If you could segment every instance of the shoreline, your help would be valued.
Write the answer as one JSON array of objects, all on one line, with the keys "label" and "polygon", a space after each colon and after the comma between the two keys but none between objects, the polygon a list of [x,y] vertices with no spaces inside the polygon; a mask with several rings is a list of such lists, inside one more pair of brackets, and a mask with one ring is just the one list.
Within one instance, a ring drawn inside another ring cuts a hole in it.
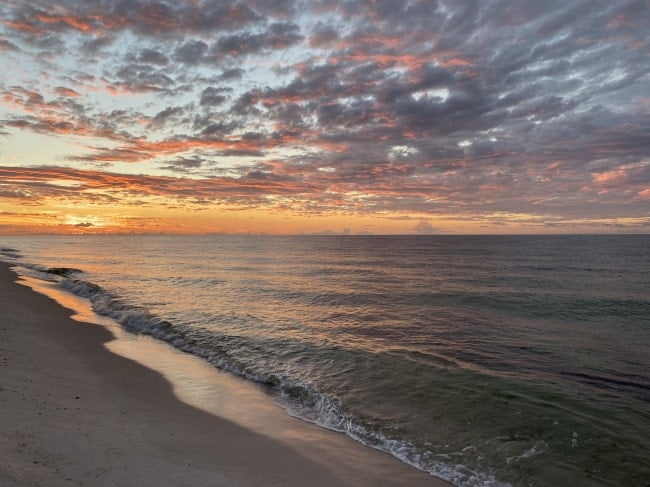
[{"label": "shoreline", "polygon": [[[153,348],[148,363],[132,360],[138,353],[137,344],[119,339],[105,326],[73,320],[72,312],[48,297],[15,282],[18,278],[7,263],[0,262],[0,341],[0,418],[0,484],[9,486],[32,485],[203,485],[246,486],[250,485],[315,486],[357,485],[380,486],[438,486],[451,485],[405,464],[390,455],[367,447],[345,436],[288,416],[253,384],[245,383],[169,347],[150,338],[145,345]],[[205,372],[195,390],[209,391],[220,396],[205,407],[186,399],[172,375],[182,360],[192,360],[179,368],[196,367]],[[162,357],[172,362],[168,374],[162,374],[156,366]]]}]

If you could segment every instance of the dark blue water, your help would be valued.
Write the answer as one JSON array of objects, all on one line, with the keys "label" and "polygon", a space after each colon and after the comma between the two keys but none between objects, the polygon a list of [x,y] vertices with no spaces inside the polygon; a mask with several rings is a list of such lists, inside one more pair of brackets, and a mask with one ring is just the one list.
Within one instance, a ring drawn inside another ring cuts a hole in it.
[{"label": "dark blue water", "polygon": [[[58,281],[66,288],[91,299],[97,312],[114,316],[129,329],[155,335],[218,366],[259,382],[292,414],[344,433],[460,485],[648,485],[650,470],[650,236],[637,236],[343,237],[52,237],[2,238],[0,245],[20,251],[24,272]],[[49,267],[77,268],[79,273],[41,273]]]}]

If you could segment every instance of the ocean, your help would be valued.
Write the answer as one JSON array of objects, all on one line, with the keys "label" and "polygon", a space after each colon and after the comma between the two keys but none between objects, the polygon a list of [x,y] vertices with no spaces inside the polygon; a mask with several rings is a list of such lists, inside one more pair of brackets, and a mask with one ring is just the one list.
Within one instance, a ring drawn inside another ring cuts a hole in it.
[{"label": "ocean", "polygon": [[289,414],[345,434],[459,486],[650,485],[650,235],[531,236],[214,236],[74,236],[0,237],[0,259],[17,264],[19,273],[49,281],[90,300],[95,312],[115,318],[128,331],[151,335],[208,361],[215,366],[256,382]]}]

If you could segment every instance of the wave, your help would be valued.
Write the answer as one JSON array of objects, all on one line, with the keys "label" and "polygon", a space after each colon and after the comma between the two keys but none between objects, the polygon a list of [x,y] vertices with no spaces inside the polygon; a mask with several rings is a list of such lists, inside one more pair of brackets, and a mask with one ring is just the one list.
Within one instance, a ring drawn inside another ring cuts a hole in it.
[{"label": "wave", "polygon": [[64,277],[58,282],[61,287],[79,296],[89,299],[95,312],[112,318],[128,330],[148,335],[171,344],[176,348],[204,359],[217,368],[263,385],[267,391],[274,395],[276,403],[287,411],[290,415],[328,429],[343,433],[367,446],[389,453],[406,463],[420,470],[458,485],[467,486],[489,486],[506,485],[496,481],[492,475],[475,471],[463,465],[447,463],[437,460],[432,452],[420,448],[407,440],[390,438],[363,424],[360,420],[345,412],[345,408],[339,398],[324,394],[295,378],[262,370],[258,366],[242,363],[230,354],[228,344],[234,338],[210,330],[210,339],[206,339],[194,329],[170,322],[148,312],[145,308],[125,303],[122,299],[94,283],[73,277]]},{"label": "wave", "polygon": [[213,329],[208,332],[163,319],[143,307],[125,302],[123,298],[86,279],[83,270],[70,267],[50,267],[24,262],[18,249],[2,248],[0,252],[4,259],[20,266],[20,273],[38,279],[55,283],[60,287],[78,296],[88,299],[95,313],[112,318],[127,330],[148,335],[168,343],[180,350],[204,359],[217,368],[262,385],[274,398],[274,402],[292,416],[331,430],[339,432],[365,445],[392,455],[409,465],[459,486],[478,487],[492,487],[509,485],[495,480],[493,474],[476,471],[464,465],[453,462],[443,454],[437,455],[405,439],[392,438],[377,431],[346,411],[345,406],[338,397],[322,393],[312,386],[286,373],[275,373],[265,369],[265,363],[244,363],[232,355],[232,346],[241,344],[246,338],[220,334]]},{"label": "wave", "polygon": [[11,259],[18,259],[22,257],[22,256],[19,250],[12,248],[7,247],[3,247],[1,248],[0,249],[0,255],[7,257]]}]

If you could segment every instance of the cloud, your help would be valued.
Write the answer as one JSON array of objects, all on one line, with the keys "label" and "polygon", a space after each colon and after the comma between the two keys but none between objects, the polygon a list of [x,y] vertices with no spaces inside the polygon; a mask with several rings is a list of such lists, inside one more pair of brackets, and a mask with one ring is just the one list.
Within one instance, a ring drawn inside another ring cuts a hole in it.
[{"label": "cloud", "polygon": [[72,89],[66,87],[60,86],[56,88],[55,87],[55,92],[59,95],[61,96],[70,98],[71,97],[77,97],[81,96],[79,93]]},{"label": "cloud", "polygon": [[[221,187],[242,190],[236,198],[245,204],[268,204],[267,194],[281,194],[287,206],[308,212],[345,211],[357,214],[387,212],[424,215],[413,231],[436,230],[425,226],[438,214],[504,212],[518,211],[530,215],[560,215],[569,220],[580,216],[637,217],[647,211],[650,111],[645,99],[650,88],[647,29],[650,20],[646,3],[641,0],[602,3],[523,0],[514,4],[499,0],[451,2],[416,2],[311,0],[299,3],[284,0],[106,1],[28,0],[1,5],[0,56],[19,65],[25,77],[2,77],[0,122],[7,134],[28,131],[55,136],[80,149],[55,156],[70,164],[139,164],[138,171],[155,173],[162,169],[180,177],[219,174]],[[148,180],[155,188],[190,188],[172,179]],[[208,200],[203,180],[196,185],[198,197]],[[174,192],[160,191],[159,197],[176,197]]]},{"label": "cloud", "polygon": [[222,93],[226,92],[233,91],[229,88],[217,87],[206,87],[201,93],[199,104],[203,106],[215,106],[223,104],[227,100],[227,96]]},{"label": "cloud", "polygon": [[237,57],[269,50],[274,50],[285,49],[297,43],[303,39],[300,33],[300,27],[293,23],[275,23],[270,25],[266,31],[258,34],[250,33],[236,34],[220,37],[213,48],[213,54],[218,58],[224,56]]},{"label": "cloud", "polygon": [[157,113],[151,120],[151,124],[158,127],[163,126],[166,124],[176,121],[185,113],[185,108],[181,107],[167,107],[167,108]]},{"label": "cloud", "polygon": [[412,228],[415,233],[427,235],[431,235],[440,233],[440,228],[432,226],[430,222],[426,220],[421,220]]},{"label": "cloud", "polygon": [[143,64],[150,64],[160,66],[165,66],[169,63],[169,59],[167,55],[163,52],[159,50],[149,48],[141,49],[137,55],[131,57],[132,62],[135,62]]},{"label": "cloud", "polygon": [[224,71],[219,75],[219,79],[225,81],[230,81],[237,80],[242,78],[245,72],[245,70],[241,68],[232,68]]},{"label": "cloud", "polygon": [[0,51],[19,51],[20,49],[13,43],[5,39],[0,39]]},{"label": "cloud", "polygon": [[204,42],[200,40],[187,40],[174,51],[174,60],[183,64],[196,65],[208,61],[206,54],[208,50],[208,45]]},{"label": "cloud", "polygon": [[310,47],[319,48],[325,48],[333,45],[337,41],[340,39],[339,34],[335,27],[331,25],[326,25],[319,21],[314,27],[308,38],[308,43]]},{"label": "cloud", "polygon": [[[0,172],[0,197],[12,199],[21,199],[30,198],[33,204],[42,204],[47,200],[63,199],[67,201],[85,202],[92,201],[116,201],[120,199],[127,204],[129,199],[147,197],[153,198],[160,197],[175,199],[180,201],[233,202],[249,204],[259,204],[267,196],[289,196],[311,190],[310,185],[285,177],[280,177],[255,171],[237,178],[225,177],[214,177],[199,179],[193,179],[157,176],[117,174],[94,170],[84,170],[60,167],[35,168],[1,167]],[[4,185],[11,183],[11,190],[5,189]],[[58,184],[61,180],[68,181],[66,185]]]},{"label": "cloud", "polygon": [[165,169],[173,172],[182,173],[189,173],[195,170],[200,168],[206,161],[205,159],[199,156],[193,156],[191,157],[181,157],[170,160],[165,165],[161,166],[161,169]]},{"label": "cloud", "polygon": [[173,79],[162,71],[154,69],[150,65],[142,64],[128,64],[120,67],[116,72],[115,77],[120,81],[108,81],[109,84],[108,89],[116,92],[123,91],[127,91],[131,93],[148,92],[154,92],[161,91],[173,87],[174,83]]},{"label": "cloud", "polygon": [[97,37],[91,37],[83,41],[80,48],[81,52],[85,53],[89,55],[96,55],[100,54],[102,50],[108,47],[115,41],[115,37],[109,34],[101,34]]},{"label": "cloud", "polygon": [[264,17],[241,2],[217,0],[208,0],[197,2],[175,2],[134,0],[126,2],[114,2],[108,3],[101,0],[91,0],[81,3],[71,0],[58,0],[47,2],[35,0],[18,3],[10,8],[5,23],[12,30],[35,36],[41,36],[48,32],[66,33],[70,31],[92,35],[108,33],[118,33],[126,30],[145,36],[157,36],[167,32],[203,32],[213,30],[235,30],[250,24],[262,21]]}]

